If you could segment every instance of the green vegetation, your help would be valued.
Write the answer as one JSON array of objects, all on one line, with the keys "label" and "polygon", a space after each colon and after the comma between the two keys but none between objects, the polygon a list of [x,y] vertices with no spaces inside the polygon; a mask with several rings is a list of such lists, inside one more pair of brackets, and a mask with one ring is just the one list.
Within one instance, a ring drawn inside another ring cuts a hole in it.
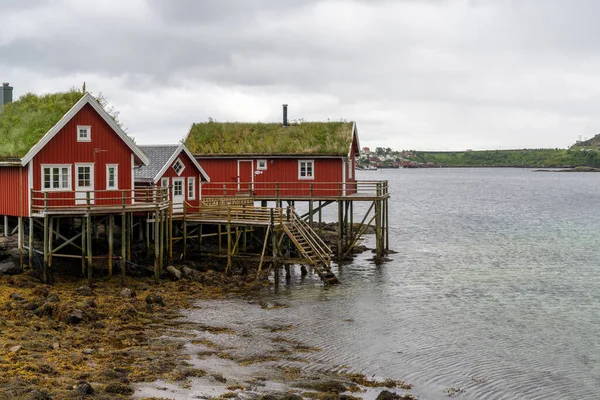
[{"label": "green vegetation", "polygon": [[0,161],[18,160],[24,156],[73,106],[83,96],[83,92],[74,89],[67,92],[48,94],[39,96],[29,93],[24,95],[14,102],[4,105],[0,114]]},{"label": "green vegetation", "polygon": [[347,155],[352,141],[352,122],[305,122],[284,127],[278,123],[222,123],[211,121],[206,123],[198,123],[193,125],[187,138],[185,144],[192,153],[197,154],[304,154]]},{"label": "green vegetation", "polygon": [[440,164],[447,167],[483,167],[487,166],[502,167],[560,167],[579,166],[600,167],[600,152],[592,149],[524,149],[522,150],[501,150],[454,152],[412,152],[413,156],[407,157],[418,162]]}]

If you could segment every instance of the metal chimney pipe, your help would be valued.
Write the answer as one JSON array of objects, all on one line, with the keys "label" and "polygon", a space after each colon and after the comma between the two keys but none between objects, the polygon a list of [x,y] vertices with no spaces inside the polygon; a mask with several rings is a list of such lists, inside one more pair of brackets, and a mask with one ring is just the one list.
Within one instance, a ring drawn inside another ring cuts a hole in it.
[{"label": "metal chimney pipe", "polygon": [[283,127],[284,127],[288,126],[287,109],[288,105],[287,104],[283,104]]},{"label": "metal chimney pipe", "polygon": [[10,87],[8,82],[3,82],[1,87],[0,85],[0,110],[2,109],[3,105],[12,102],[13,96],[12,97],[13,92],[13,88],[11,86]]}]

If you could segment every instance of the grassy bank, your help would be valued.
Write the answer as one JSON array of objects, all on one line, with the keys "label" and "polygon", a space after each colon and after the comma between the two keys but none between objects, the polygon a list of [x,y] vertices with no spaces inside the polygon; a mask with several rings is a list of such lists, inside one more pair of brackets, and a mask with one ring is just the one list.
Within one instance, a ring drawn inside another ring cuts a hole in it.
[{"label": "grassy bank", "polygon": [[524,149],[520,150],[498,150],[451,152],[414,152],[411,158],[418,162],[440,164],[446,167],[529,167],[533,168],[546,167],[573,167],[577,166],[600,167],[600,152],[594,149]]}]

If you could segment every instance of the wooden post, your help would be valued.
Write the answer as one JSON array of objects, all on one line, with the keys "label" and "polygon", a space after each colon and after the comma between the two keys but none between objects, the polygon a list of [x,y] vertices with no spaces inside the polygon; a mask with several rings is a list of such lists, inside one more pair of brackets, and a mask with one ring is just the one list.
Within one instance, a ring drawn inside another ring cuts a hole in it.
[{"label": "wooden post", "polygon": [[322,218],[322,203],[323,202],[319,201],[318,212],[318,220],[319,226],[318,231],[319,229],[319,235],[321,236],[323,235]]},{"label": "wooden post", "polygon": [[377,257],[381,257],[383,256],[382,252],[381,239],[381,201],[378,199],[374,201],[376,202],[375,206],[375,221],[376,225],[375,229],[376,237],[376,253]]},{"label": "wooden post", "polygon": [[108,239],[108,271],[110,277],[113,273],[113,266],[114,244],[114,215],[110,213],[109,217],[108,226],[108,233],[107,231]]},{"label": "wooden post", "polygon": [[[169,229],[167,230],[168,234],[168,238],[167,243],[169,255],[169,262],[172,263],[173,261],[173,211],[172,204],[170,204],[168,210],[168,227]],[[184,220],[185,218],[185,202],[184,204]]]},{"label": "wooden post", "polygon": [[24,251],[23,247],[24,243],[24,232],[23,217],[19,215],[18,220],[18,245],[20,257],[20,268],[23,269],[23,263]]},{"label": "wooden post", "polygon": [[86,226],[85,219],[82,215],[80,224],[81,226],[81,236],[82,240],[81,245],[82,259],[81,257],[82,263],[82,276],[85,277],[86,275],[86,247],[87,249],[86,242]]},{"label": "wooden post", "polygon": [[201,224],[199,224],[198,229],[198,234],[199,248],[201,248],[203,240],[203,225]]},{"label": "wooden post", "polygon": [[125,287],[126,273],[126,267],[127,263],[126,254],[126,232],[125,228],[126,224],[126,213],[121,214],[121,285]]},{"label": "wooden post", "polygon": [[[88,214],[86,218],[87,219],[86,224],[86,228],[87,236],[86,240],[87,248],[87,272],[88,286],[92,286],[93,270],[92,245],[92,222],[91,215]],[[88,193],[88,201],[89,199],[89,191]]]},{"label": "wooden post", "polygon": [[10,235],[8,219],[8,216],[6,215],[4,215],[4,236],[7,237]]},{"label": "wooden post", "polygon": [[247,227],[245,226],[241,229],[243,230],[242,245],[242,252],[246,253],[247,249]]},{"label": "wooden post", "polygon": [[154,273],[154,277],[155,283],[158,283],[160,274],[160,267],[159,263],[161,242],[160,241],[160,230],[159,223],[160,217],[158,208],[156,209],[155,214],[154,232],[155,236],[154,245],[155,258]]},{"label": "wooden post", "polygon": [[[313,226],[313,212],[314,214],[313,206],[313,202],[311,199],[309,202],[309,224],[312,228]],[[311,193],[312,191],[312,185],[311,187]]]},{"label": "wooden post", "polygon": [[34,246],[33,236],[34,226],[34,222],[32,217],[29,217],[29,233],[28,242],[29,240],[28,261],[29,269],[33,269],[33,258],[34,250],[33,246]]},{"label": "wooden post", "polygon": [[229,220],[226,226],[227,228],[227,263],[226,272],[229,272],[232,262],[232,253],[231,226],[229,222]]},{"label": "wooden post", "polygon": [[48,243],[48,269],[50,270],[52,269],[53,259],[53,253],[54,231],[54,217],[50,216],[49,218],[49,222]]},{"label": "wooden post", "polygon": [[387,197],[384,201],[385,207],[384,205],[385,221],[385,239],[386,237],[385,243],[385,247],[386,253],[390,254],[389,253],[389,208],[388,199]]},{"label": "wooden post", "polygon": [[218,253],[221,254],[222,250],[222,225],[220,224],[218,224]]},{"label": "wooden post", "polygon": [[165,227],[166,227],[165,220],[165,211],[159,211],[160,215],[160,226],[159,249],[159,268],[162,273],[163,270],[164,255],[164,251]]},{"label": "wooden post", "polygon": [[44,217],[44,234],[43,257],[43,282],[47,284],[48,282],[48,230],[49,218],[47,214]]},{"label": "wooden post", "polygon": [[131,245],[133,238],[133,213],[128,213],[127,222],[127,231],[126,229],[127,237],[127,260],[131,260],[132,256],[131,255]]},{"label": "wooden post", "polygon": [[342,246],[343,234],[343,202],[339,200],[338,201],[338,247],[338,261],[341,261],[342,254],[342,250],[343,244]]},{"label": "wooden post", "polygon": [[182,238],[183,236],[183,258],[185,261],[187,254],[187,225],[186,218],[185,205],[184,203],[184,208],[182,224],[183,233]]},{"label": "wooden post", "polygon": [[150,223],[148,220],[148,218],[145,219],[146,235],[145,239],[147,256],[149,256],[150,252]]}]

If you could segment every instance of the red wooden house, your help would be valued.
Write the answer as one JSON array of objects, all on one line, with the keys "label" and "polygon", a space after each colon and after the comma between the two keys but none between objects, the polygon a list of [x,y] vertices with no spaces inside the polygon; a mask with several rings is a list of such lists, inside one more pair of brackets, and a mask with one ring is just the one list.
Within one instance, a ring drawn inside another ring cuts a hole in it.
[{"label": "red wooden house", "polygon": [[346,196],[356,192],[355,165],[360,146],[355,122],[305,122],[297,124],[288,124],[284,119],[284,124],[270,123],[221,123],[213,122],[193,124],[184,142],[211,178],[211,183],[203,185],[203,195],[208,196],[218,196],[248,193],[258,197],[275,197],[282,198]]},{"label": "red wooden house", "polygon": [[135,182],[137,186],[148,185],[154,185],[162,187],[170,187],[170,199],[173,204],[173,212],[182,211],[184,201],[193,207],[199,207],[201,199],[201,189],[203,182],[210,182],[209,177],[183,143],[179,145],[150,145],[140,146],[149,159],[149,165],[135,169]]},{"label": "red wooden house", "polygon": [[134,203],[134,170],[136,166],[147,165],[149,161],[145,154],[125,133],[92,95],[74,90],[68,92],[38,96],[28,93],[16,101],[5,104],[0,112],[0,215],[17,216],[34,216],[38,210],[74,207],[99,207],[117,204],[126,205]]}]

